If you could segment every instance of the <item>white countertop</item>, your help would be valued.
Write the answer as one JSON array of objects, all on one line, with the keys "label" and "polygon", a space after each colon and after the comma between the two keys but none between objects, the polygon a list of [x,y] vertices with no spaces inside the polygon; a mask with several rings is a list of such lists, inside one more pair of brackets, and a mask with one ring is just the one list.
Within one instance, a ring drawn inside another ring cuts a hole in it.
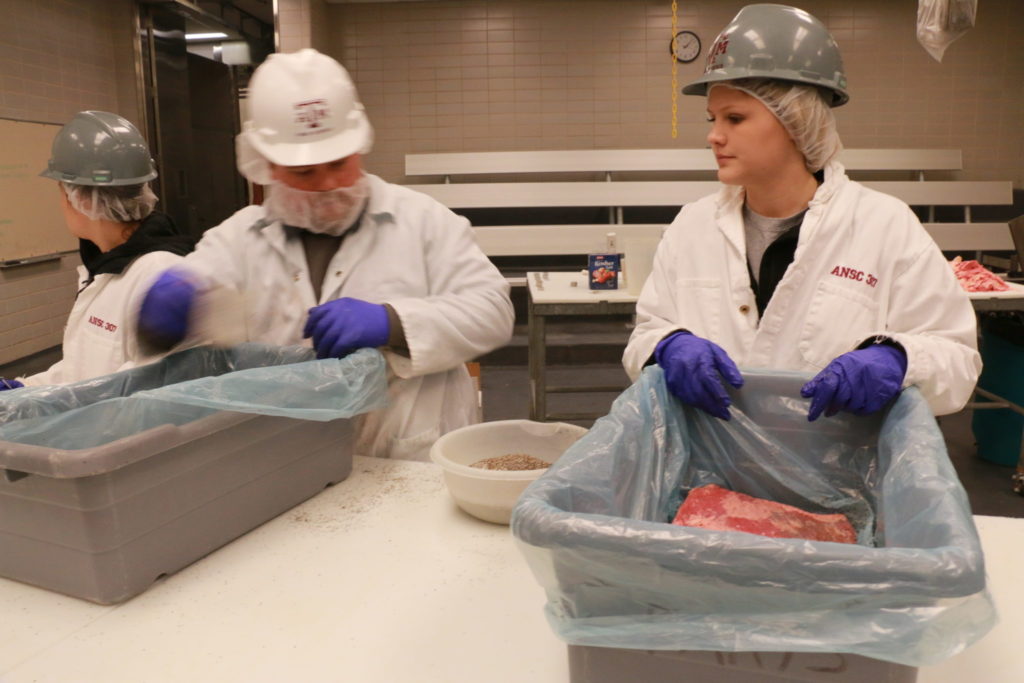
[{"label": "white countertop", "polygon": [[[329,681],[445,683],[567,683],[566,647],[552,632],[543,615],[544,596],[505,527],[481,522],[459,511],[446,493],[437,465],[357,457],[351,477],[174,575],[120,606],[100,606],[0,578],[0,679],[1,683],[161,681]],[[1024,584],[1019,577],[1024,558],[1024,519],[978,517],[992,591],[1003,620],[984,640],[941,665],[921,669],[919,683],[961,683],[968,680],[1007,683],[1024,681],[1024,659],[1016,654],[1024,635],[1019,619],[1024,610]]]},{"label": "white countertop", "polygon": [[1010,289],[1003,291],[968,292],[968,297],[973,300],[998,299],[1024,299],[1024,284],[1012,282],[1006,282]]},{"label": "white countertop", "polygon": [[629,293],[626,288],[612,289],[589,289],[587,271],[577,272],[527,272],[527,278],[530,295],[534,303],[598,303],[604,301],[615,303],[627,302],[636,303],[638,295]]}]

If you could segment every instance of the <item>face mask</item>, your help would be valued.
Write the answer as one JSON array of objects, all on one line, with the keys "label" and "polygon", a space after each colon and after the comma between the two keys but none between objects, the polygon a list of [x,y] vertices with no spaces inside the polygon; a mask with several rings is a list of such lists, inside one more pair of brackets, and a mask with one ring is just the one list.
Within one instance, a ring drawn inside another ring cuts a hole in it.
[{"label": "face mask", "polygon": [[363,174],[353,185],[320,192],[314,192],[299,190],[278,182],[269,185],[264,203],[268,216],[279,220],[286,225],[305,229],[312,232],[337,236],[343,234],[357,220],[364,208],[369,194],[369,181]]}]

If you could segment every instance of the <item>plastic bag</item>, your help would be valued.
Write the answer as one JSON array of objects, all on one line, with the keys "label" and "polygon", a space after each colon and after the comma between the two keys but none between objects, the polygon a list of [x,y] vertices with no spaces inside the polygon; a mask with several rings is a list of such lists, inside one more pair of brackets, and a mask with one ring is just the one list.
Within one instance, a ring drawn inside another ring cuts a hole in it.
[{"label": "plastic bag", "polygon": [[919,42],[935,60],[941,62],[945,51],[951,44],[975,25],[977,6],[977,0],[919,0],[917,19],[917,37]]},{"label": "plastic bag", "polygon": [[185,350],[148,365],[67,385],[28,387],[0,395],[0,440],[70,450],[92,448],[165,424],[180,425],[223,411],[260,414],[323,421],[350,417],[383,407],[387,399],[386,365],[382,355],[374,350],[361,350],[345,358],[317,360],[312,349],[247,343],[228,349],[202,347]]},{"label": "plastic bag", "polygon": [[[843,414],[811,424],[806,420],[808,401],[799,398],[799,387],[810,377],[791,373],[745,372],[746,384],[740,391],[731,391],[733,420],[726,422],[684,405],[667,393],[660,368],[651,367],[617,399],[611,411],[524,492],[512,514],[511,528],[535,575],[548,594],[547,617],[558,635],[572,644],[663,650],[848,652],[914,666],[935,663],[963,649],[992,628],[996,614],[985,588],[983,555],[965,494],[945,453],[944,441],[924,398],[909,387],[884,415],[861,417]],[[858,531],[859,544],[837,544],[668,525],[686,490],[709,483],[818,512],[845,512]]]}]

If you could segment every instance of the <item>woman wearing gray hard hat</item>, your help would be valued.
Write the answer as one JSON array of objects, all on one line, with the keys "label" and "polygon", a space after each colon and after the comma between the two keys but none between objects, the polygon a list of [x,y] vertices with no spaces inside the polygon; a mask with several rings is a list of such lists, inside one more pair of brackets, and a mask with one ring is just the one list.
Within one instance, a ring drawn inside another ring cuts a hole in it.
[{"label": "woman wearing gray hard hat", "polygon": [[45,371],[17,380],[0,380],[0,390],[29,385],[62,384],[92,378],[156,360],[159,356],[143,351],[137,344],[133,321],[142,296],[159,273],[174,264],[193,248],[193,239],[180,233],[169,217],[153,210],[157,200],[148,183],[158,175],[145,140],[131,123],[119,115],[101,111],[81,111],[56,134],[47,168],[39,175],[58,181],[58,197],[68,230],[79,239],[79,251],[83,265],[79,269],[79,290],[65,329],[62,360]]},{"label": "woman wearing gray hard hat", "polygon": [[656,362],[663,368],[668,388],[684,402],[728,420],[730,402],[721,378],[738,388],[744,383],[739,366],[816,372],[800,393],[810,400],[809,420],[845,410],[862,416],[882,409],[906,386],[917,385],[936,414],[956,412],[967,402],[980,371],[973,309],[942,254],[908,206],[896,198],[869,189],[849,179],[837,157],[842,148],[831,109],[849,100],[839,48],[822,23],[802,9],[761,3],[743,8],[712,44],[703,76],[682,89],[684,94],[706,96],[710,127],[707,139],[718,163],[718,177],[725,188],[683,208],[666,232],[637,305],[637,324],[624,354],[625,369],[635,379],[645,364]]}]

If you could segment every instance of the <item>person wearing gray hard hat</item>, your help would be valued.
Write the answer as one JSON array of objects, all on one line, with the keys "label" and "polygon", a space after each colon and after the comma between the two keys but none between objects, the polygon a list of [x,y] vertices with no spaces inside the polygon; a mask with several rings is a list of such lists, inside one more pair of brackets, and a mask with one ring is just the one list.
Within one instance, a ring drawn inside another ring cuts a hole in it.
[{"label": "person wearing gray hard hat", "polygon": [[79,291],[65,328],[62,359],[45,371],[24,378],[0,381],[0,391],[27,385],[63,384],[88,379],[156,360],[160,357],[139,349],[134,330],[134,317],[142,296],[155,276],[190,252],[195,241],[180,232],[169,217],[153,210],[158,200],[148,184],[158,175],[145,140],[131,123],[119,115],[102,111],[80,111],[55,136],[48,165],[39,175],[58,181],[57,194],[68,230],[79,239]]},{"label": "person wearing gray hard hat", "polygon": [[728,420],[730,400],[721,379],[739,389],[744,382],[739,366],[800,371],[814,376],[801,390],[811,420],[845,411],[863,416],[884,409],[906,386],[917,385],[936,414],[954,413],[966,403],[981,370],[973,308],[937,246],[906,203],[850,180],[838,158],[842,148],[832,110],[850,100],[839,47],[820,20],[803,10],[785,5],[758,4],[744,7],[712,43],[702,76],[683,88],[683,94],[706,96],[710,130],[706,140],[717,161],[721,191],[684,207],[667,230],[637,304],[637,324],[622,358],[627,372],[635,379],[645,365],[656,363],[663,369],[667,386],[681,401]]}]

